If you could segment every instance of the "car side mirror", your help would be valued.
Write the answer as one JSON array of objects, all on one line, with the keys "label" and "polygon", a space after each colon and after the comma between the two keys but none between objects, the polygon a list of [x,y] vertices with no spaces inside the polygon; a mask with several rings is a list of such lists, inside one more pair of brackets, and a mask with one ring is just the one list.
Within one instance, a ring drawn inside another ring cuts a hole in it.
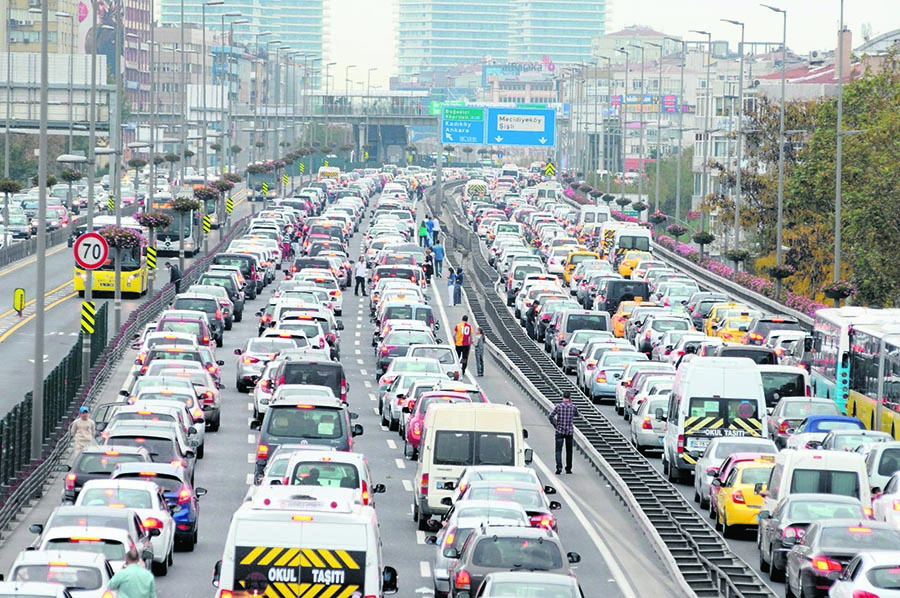
[{"label": "car side mirror", "polygon": [[374,484],[372,488],[372,492],[373,494],[384,493],[386,492],[386,488],[385,484],[379,483],[378,484]]},{"label": "car side mirror", "polygon": [[194,493],[197,498],[204,496],[208,493],[208,490],[202,487],[198,487],[194,489]]},{"label": "car side mirror", "polygon": [[437,344],[443,344],[443,339],[441,338],[437,338],[436,341]]},{"label": "car side mirror", "polygon": [[119,396],[125,397],[129,397],[131,395],[130,394],[129,390],[125,389],[121,389],[118,393]]},{"label": "car side mirror", "polygon": [[567,555],[567,561],[571,564],[577,563],[581,562],[581,556],[579,553],[575,552],[568,552]]},{"label": "car side mirror", "polygon": [[764,484],[760,482],[761,483],[758,483],[754,484],[754,494],[758,495],[762,495],[763,491]]},{"label": "car side mirror", "polygon": [[[436,330],[440,330],[441,328],[441,327],[439,322],[435,322],[434,325],[434,329]],[[430,297],[426,296],[426,301],[430,299],[428,298]]]},{"label": "car side mirror", "polygon": [[196,455],[194,452],[194,451],[189,450],[185,452],[185,458],[188,459],[195,459]]},{"label": "car side mirror", "polygon": [[255,316],[260,317],[263,315],[263,311],[262,310],[258,310],[260,311],[255,312]]},{"label": "car side mirror", "polygon": [[225,364],[224,360],[218,360],[217,359],[216,364],[220,366],[224,366]]},{"label": "car side mirror", "polygon": [[343,322],[341,320],[337,320],[336,323],[336,330],[341,331],[345,329]]},{"label": "car side mirror", "polygon": [[29,531],[34,534],[40,534],[43,532],[44,526],[45,525],[38,523],[36,523],[29,526]]},{"label": "car side mirror", "polygon": [[386,594],[393,594],[398,592],[398,577],[396,569],[389,566],[385,566],[382,573],[382,591]]},{"label": "car side mirror", "polygon": [[261,426],[261,422],[255,419],[250,422],[250,429],[256,431],[260,430]]},{"label": "car side mirror", "polygon": [[795,433],[795,429],[793,428],[788,428],[785,433],[787,435],[791,435]]},{"label": "car side mirror", "polygon": [[95,427],[95,428],[97,432],[101,432],[107,427],[108,423],[109,422],[96,422]]},{"label": "car side mirror", "polygon": [[460,554],[456,548],[450,547],[443,550],[443,557],[450,559],[458,559]]},{"label": "car side mirror", "polygon": [[213,575],[211,583],[215,587],[219,587],[220,575],[221,577],[222,559],[216,562],[214,568]]},{"label": "car side mirror", "polygon": [[[150,550],[143,550],[141,553],[141,558],[145,561],[149,561],[153,559],[153,552]],[[152,530],[159,532],[158,528],[157,530]]]},{"label": "car side mirror", "polygon": [[765,510],[761,510],[758,515],[758,519],[761,520],[767,520],[771,518],[771,515],[769,511]]},{"label": "car side mirror", "polygon": [[354,424],[352,427],[351,432],[353,437],[360,436],[364,434],[364,429],[362,425],[360,424]]},{"label": "car side mirror", "polygon": [[445,497],[441,499],[440,504],[447,506],[452,506],[453,502],[451,497]]},{"label": "car side mirror", "polygon": [[557,501],[550,501],[549,505],[549,509],[552,510],[560,510],[562,507],[561,503]]},{"label": "car side mirror", "polygon": [[242,355],[243,353],[242,349],[238,348],[233,351],[234,356],[235,355]]},{"label": "car side mirror", "polygon": [[534,455],[534,451],[530,448],[526,448],[525,450],[524,448],[524,463],[529,464],[533,462]]},{"label": "car side mirror", "polygon": [[152,528],[148,530],[148,532],[150,537],[156,537],[160,536],[161,532],[161,530],[157,528]]},{"label": "car side mirror", "polygon": [[822,442],[818,440],[811,440],[806,443],[805,448],[808,449],[817,450],[822,448]]},{"label": "car side mirror", "polygon": [[437,536],[426,536],[424,542],[427,545],[436,545],[437,543]]},{"label": "car side mirror", "polygon": [[549,495],[553,495],[557,493],[557,491],[554,486],[547,485],[545,487],[544,485],[544,490],[545,494]]},{"label": "car side mirror", "polygon": [[351,420],[355,420],[359,418],[359,414],[355,412],[350,412],[349,415],[349,419]]},{"label": "car side mirror", "polygon": [[715,478],[711,480],[710,485],[717,488],[722,486],[722,482],[719,478]]}]

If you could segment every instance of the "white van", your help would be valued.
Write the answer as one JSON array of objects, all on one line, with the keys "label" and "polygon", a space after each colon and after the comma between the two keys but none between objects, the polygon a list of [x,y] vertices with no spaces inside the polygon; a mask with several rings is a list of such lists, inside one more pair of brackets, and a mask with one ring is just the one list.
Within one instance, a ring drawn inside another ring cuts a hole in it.
[{"label": "white van", "polygon": [[767,406],[769,410],[774,409],[781,398],[796,396],[812,396],[809,372],[801,366],[781,365],[757,365],[762,377]]},{"label": "white van", "polygon": [[580,210],[578,225],[579,227],[583,228],[587,225],[595,225],[612,220],[610,207],[603,205],[596,205],[594,206],[582,206]]},{"label": "white van", "polygon": [[663,452],[663,470],[671,482],[693,474],[695,464],[702,456],[713,437],[767,437],[764,421],[766,409],[762,379],[756,364],[748,358],[703,357],[683,364],[677,372],[670,397],[667,416],[660,409],[655,418],[666,422]]},{"label": "white van", "polygon": [[872,443],[865,454],[866,466],[869,482],[871,487],[878,487],[883,489],[889,480],[895,472],[900,471],[900,441],[883,442]]},{"label": "white van", "polygon": [[466,466],[481,465],[524,466],[532,461],[533,451],[524,447],[527,431],[522,427],[520,411],[514,406],[482,403],[431,404],[426,414],[416,473],[417,488],[414,493],[414,519],[422,531],[428,530],[428,519],[435,514],[443,514],[450,509],[441,503],[442,498],[454,496],[459,478]]},{"label": "white van", "polygon": [[785,449],[776,455],[775,464],[765,491],[758,491],[764,498],[762,509],[771,513],[775,510],[776,505],[788,495],[802,493],[843,495],[859,499],[865,508],[871,508],[871,491],[864,458],[861,454],[853,452]]},{"label": "white van", "polygon": [[251,502],[244,503],[234,514],[230,524],[222,559],[216,563],[212,584],[218,588],[216,598],[239,596],[280,594],[302,596],[310,586],[319,585],[326,596],[362,595],[379,597],[397,592],[397,574],[394,568],[383,565],[380,533],[374,507],[357,504],[352,489],[305,486],[269,486],[259,488]]}]

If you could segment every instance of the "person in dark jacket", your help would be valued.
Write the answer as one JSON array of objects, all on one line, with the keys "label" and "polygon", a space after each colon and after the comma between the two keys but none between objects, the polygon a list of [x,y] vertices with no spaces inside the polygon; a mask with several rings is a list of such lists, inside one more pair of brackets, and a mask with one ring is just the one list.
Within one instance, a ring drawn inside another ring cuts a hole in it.
[{"label": "person in dark jacket", "polygon": [[454,298],[454,305],[462,305],[461,296],[464,279],[462,268],[457,268],[456,274],[454,282],[454,290],[453,294]]},{"label": "person in dark jacket", "polygon": [[526,313],[526,333],[532,338],[536,338],[536,329],[535,327],[537,314],[537,310],[539,306],[539,301],[534,300]]},{"label": "person in dark jacket", "polygon": [[168,270],[169,268],[170,276],[170,283],[175,284],[175,294],[179,294],[181,285],[182,277],[183,276],[181,270],[176,266],[167,261],[165,265]]}]

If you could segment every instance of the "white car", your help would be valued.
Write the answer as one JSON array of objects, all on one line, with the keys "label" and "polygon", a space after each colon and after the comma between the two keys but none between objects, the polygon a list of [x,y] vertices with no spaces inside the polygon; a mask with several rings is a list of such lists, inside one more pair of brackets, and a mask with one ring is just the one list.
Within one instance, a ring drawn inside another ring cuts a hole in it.
[{"label": "white car", "polygon": [[[20,584],[27,582],[43,582],[69,590],[62,596],[70,596],[80,598],[103,598],[110,595],[107,588],[114,571],[102,553],[85,552],[70,550],[48,550],[32,551],[26,550],[19,553],[9,570],[8,580]],[[37,593],[23,587],[18,591],[7,592],[0,588],[0,596],[20,596],[24,598],[34,598],[60,595],[55,593]]]},{"label": "white car", "polygon": [[[102,506],[107,507],[119,505],[134,510],[142,520],[144,527],[150,530],[153,553],[152,571],[156,575],[167,575],[169,565],[173,564],[174,556],[175,523],[167,506],[163,489],[154,482],[122,479],[118,480],[99,479],[86,481],[76,500],[75,506]],[[158,530],[158,534],[154,534],[152,530]]]},{"label": "white car", "polygon": [[875,551],[858,553],[844,568],[842,574],[830,589],[828,594],[830,598],[856,598],[863,597],[900,598],[900,553],[894,549],[889,551]]},{"label": "white car", "polygon": [[151,548],[139,550],[129,532],[123,529],[100,526],[60,526],[50,528],[43,533],[38,550],[74,550],[82,552],[90,552],[104,555],[115,570],[125,567],[125,555],[130,550],[137,550],[141,555],[145,567],[150,571],[153,556]]}]

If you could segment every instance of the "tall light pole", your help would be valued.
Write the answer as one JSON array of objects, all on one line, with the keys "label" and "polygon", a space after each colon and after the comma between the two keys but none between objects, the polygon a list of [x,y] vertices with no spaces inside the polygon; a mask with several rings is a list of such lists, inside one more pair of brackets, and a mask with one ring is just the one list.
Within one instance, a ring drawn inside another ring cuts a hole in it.
[{"label": "tall light pole", "polygon": [[622,158],[621,167],[621,189],[622,197],[625,198],[625,185],[626,179],[625,175],[626,163],[626,148],[627,126],[627,101],[628,83],[629,55],[628,51],[623,48],[616,48],[614,51],[625,54],[624,90],[620,97],[620,107],[621,131],[621,154]]},{"label": "tall light pole", "polygon": [[640,50],[641,62],[641,71],[640,98],[639,125],[640,129],[639,134],[639,162],[638,191],[638,197],[639,201],[643,201],[643,183],[645,160],[645,154],[644,142],[645,138],[644,127],[644,112],[643,107],[644,103],[645,81],[645,50],[643,45],[629,44],[629,46]]},{"label": "tall light pole", "polygon": [[350,94],[349,88],[350,82],[349,73],[351,69],[356,68],[356,65],[347,65],[345,68],[345,95],[348,102],[349,102],[349,98]]},{"label": "tall light pole", "polygon": [[336,62],[330,62],[325,65],[325,97],[323,100],[325,107],[325,145],[328,145],[330,133],[330,118],[331,108],[328,104],[330,75],[329,74],[330,67],[336,65]]},{"label": "tall light pole", "polygon": [[184,150],[186,149],[187,141],[188,113],[186,63],[186,47],[185,30],[186,26],[185,17],[185,0],[181,0],[180,5],[180,44],[179,49],[181,53],[180,70],[181,99],[182,119],[180,131],[180,148],[181,152],[180,171],[181,185],[184,182],[185,166]]},{"label": "tall light pole", "polygon": [[685,41],[669,37],[665,37],[664,39],[680,43],[682,45],[680,66],[679,87],[679,95],[677,103],[679,128],[678,133],[678,156],[676,164],[676,187],[675,210],[675,221],[680,220],[681,179],[682,162],[683,128],[683,116],[684,112],[683,108],[684,96],[684,74],[687,56],[687,45]]},{"label": "tall light pole", "polygon": [[[280,52],[288,52],[292,49],[288,46],[280,46],[276,48],[275,75],[276,84],[275,87],[276,91],[275,100],[275,139],[273,159],[280,159],[281,155],[280,136],[280,130],[281,90],[283,86],[281,80],[281,57]],[[280,181],[276,181],[276,189],[281,184]]]},{"label": "tall light pole", "polygon": [[[123,12],[119,11],[115,25],[115,32],[116,42],[115,46],[114,69],[116,82],[115,97],[116,95],[115,111],[111,116],[110,122],[111,129],[110,144],[114,158],[110,172],[112,194],[114,198],[115,225],[121,227],[121,168],[123,156],[123,141],[121,115],[124,102],[124,78],[122,54],[124,50],[125,33]],[[114,293],[114,330],[118,331],[121,327],[122,319],[121,263],[120,251],[116,249],[114,264],[115,270]]]},{"label": "tall light pole", "polygon": [[[709,133],[710,135],[711,103],[711,64],[712,54],[711,33],[700,30],[691,30],[692,33],[707,36],[707,58],[705,88],[705,109],[703,133],[703,153],[701,169],[701,204],[706,201],[708,193],[708,179],[707,172],[710,147]],[[706,233],[707,221],[705,215],[701,215],[701,230]]]},{"label": "tall light pole", "polygon": [[[784,193],[784,160],[785,136],[786,88],[786,60],[787,56],[786,49],[787,14],[785,9],[765,4],[760,5],[782,15],[783,19],[782,51],[780,81],[780,91],[781,101],[779,121],[779,139],[778,176],[777,201],[776,246],[776,265],[781,266],[783,262],[783,215]],[[781,281],[779,277],[776,281],[776,297],[780,299]]]},{"label": "tall light pole", "polygon": [[[602,134],[602,155],[601,164],[606,172],[606,194],[610,194],[611,180],[611,169],[606,166],[610,166],[607,154],[609,137],[608,129],[605,116],[601,114],[603,136]],[[607,108],[611,102],[612,88],[612,58],[604,56],[598,56],[599,60],[604,60],[607,64]]]},{"label": "tall light pole", "polygon": [[662,159],[661,150],[662,150],[661,137],[661,119],[663,103],[662,104],[663,94],[663,45],[651,42],[646,42],[647,45],[655,47],[659,50],[659,69],[658,92],[657,121],[657,136],[656,153],[655,176],[655,211],[659,213],[660,207],[660,163]]},{"label": "tall light pole", "polygon": [[[838,91],[836,125],[836,155],[835,178],[835,215],[834,248],[833,282],[838,282],[841,278],[842,197],[842,137],[844,133],[843,128],[843,83],[844,77],[843,68],[844,46],[844,0],[840,0],[840,17],[838,45],[838,55],[836,59],[837,67]],[[839,306],[839,299],[834,299],[835,308]]]},{"label": "tall light pole", "polygon": [[[266,86],[277,94],[277,89],[269,79],[269,69],[270,65],[269,56],[269,46],[274,45],[281,44],[283,40],[277,39],[273,40],[269,40],[265,42],[266,50],[266,63],[265,67],[266,79]],[[263,130],[264,139],[266,147],[268,146],[269,137],[268,137],[270,121],[269,106],[271,99],[270,93],[266,93],[266,103],[265,126]],[[278,51],[276,47],[276,61]]]},{"label": "tall light pole", "polygon": [[[75,44],[74,43],[75,35],[74,31],[75,27],[75,18],[70,13],[62,12],[55,12],[57,18],[69,20],[69,29],[70,33],[69,42],[68,73],[68,137],[67,150],[70,155],[73,149],[73,77]],[[69,201],[72,202],[73,198],[69,197]],[[59,36],[57,32],[57,40]]]},{"label": "tall light pole", "polygon": [[37,278],[35,302],[35,329],[31,435],[30,455],[32,460],[38,459],[42,456],[43,436],[43,375],[44,371],[43,360],[45,324],[46,250],[47,233],[46,228],[47,206],[48,144],[48,100],[49,78],[48,55],[49,20],[49,2],[41,2],[41,29],[40,74],[41,80],[39,118],[40,119],[38,184],[39,188],[38,217],[38,226],[36,250],[37,260]]},{"label": "tall light pole", "polygon": [[740,56],[739,65],[738,95],[737,128],[738,133],[737,144],[736,189],[734,208],[734,250],[740,250],[740,206],[742,198],[742,169],[743,119],[744,107],[743,103],[744,59],[745,25],[743,22],[727,19],[720,19],[724,22],[741,27],[741,39],[739,47]]},{"label": "tall light pole", "polygon": [[[204,186],[208,186],[208,182],[207,129],[208,116],[207,95],[207,55],[208,53],[206,41],[206,8],[210,6],[218,6],[224,4],[224,0],[206,0],[201,6],[202,52],[201,102],[202,109],[201,118],[201,138],[200,142],[201,158]],[[203,214],[207,213],[204,206]],[[209,236],[204,235],[205,238]],[[208,238],[206,241],[208,245]]]},{"label": "tall light pole", "polygon": [[250,24],[250,19],[242,19],[233,20],[229,25],[229,31],[228,42],[229,54],[227,62],[226,73],[227,86],[226,97],[228,108],[224,108],[226,119],[225,125],[226,137],[226,145],[228,149],[227,157],[228,169],[231,170],[235,167],[234,162],[234,157],[231,151],[231,146],[233,145],[232,130],[232,99],[231,101],[232,77],[231,69],[232,61],[230,55],[231,44],[234,36],[234,25]]},{"label": "tall light pole", "polygon": [[[223,163],[217,165],[221,175],[226,171],[225,164],[230,154],[230,136],[226,128],[227,122],[226,99],[230,99],[230,94],[226,94],[226,87],[230,92],[230,37],[226,39],[225,28],[225,18],[239,18],[242,13],[233,11],[221,13],[220,36],[221,50],[220,54],[222,62],[219,73],[220,93],[220,103],[219,108],[221,121],[220,128],[221,133],[220,142],[222,146]],[[220,213],[218,220],[222,227],[224,219]],[[232,26],[240,21],[232,21],[229,26]],[[245,22],[249,20],[240,20]]]},{"label": "tall light pole", "polygon": [[[12,26],[11,12],[12,8],[12,2],[8,0],[6,4],[7,37],[6,42],[6,80],[5,84],[6,90],[5,140],[4,145],[4,177],[8,179],[10,175],[10,138],[11,132],[10,128],[11,122],[12,92],[12,54],[11,49],[12,39],[9,31]],[[96,24],[92,31],[96,32]]]},{"label": "tall light pole", "polygon": [[[260,97],[262,92],[263,86],[260,81],[261,75],[258,68],[257,68],[255,89],[253,107],[254,120],[252,145],[250,153],[251,157],[250,160],[255,161],[258,157],[258,150],[255,144],[258,140],[257,136],[259,131],[259,113]],[[260,43],[260,38],[271,36],[273,32],[260,32],[255,35],[256,40],[255,49],[259,64],[262,64],[262,47]],[[253,189],[248,186],[248,192],[253,194]],[[265,67],[262,72],[265,73]]]}]

